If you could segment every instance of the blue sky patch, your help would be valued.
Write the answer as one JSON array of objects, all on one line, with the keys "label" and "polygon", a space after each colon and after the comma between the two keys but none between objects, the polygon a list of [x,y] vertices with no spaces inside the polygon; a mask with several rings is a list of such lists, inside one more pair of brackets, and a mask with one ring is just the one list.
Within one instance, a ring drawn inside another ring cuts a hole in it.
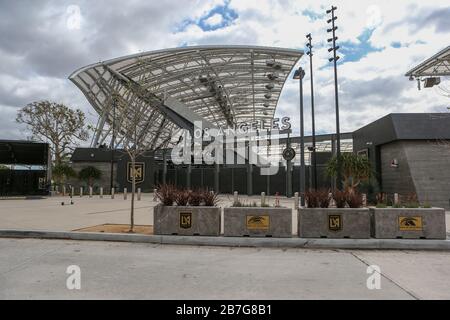
[{"label": "blue sky patch", "polygon": [[358,61],[362,58],[366,56],[369,52],[382,51],[382,49],[378,49],[372,46],[369,41],[374,29],[365,29],[358,38],[359,43],[355,43],[347,41],[343,42],[336,41],[340,48],[337,52],[342,52],[343,58],[339,60],[339,63],[351,62]]},{"label": "blue sky patch", "polygon": [[[210,11],[198,20],[188,19],[184,20],[181,24],[177,26],[175,32],[181,32],[185,30],[188,26],[193,24],[197,25],[204,31],[212,31],[229,26],[232,22],[238,18],[238,14],[233,9],[229,8],[229,1],[226,1],[224,5],[220,5],[215,7]],[[211,24],[209,19],[217,15],[221,15],[221,20],[219,23]]]}]

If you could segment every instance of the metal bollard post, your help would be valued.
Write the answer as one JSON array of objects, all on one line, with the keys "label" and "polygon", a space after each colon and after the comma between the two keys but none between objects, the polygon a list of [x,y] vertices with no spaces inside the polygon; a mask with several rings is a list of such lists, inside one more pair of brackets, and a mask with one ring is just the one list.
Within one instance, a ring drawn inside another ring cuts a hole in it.
[{"label": "metal bollard post", "polygon": [[238,201],[238,192],[236,191],[234,191],[234,198],[233,199],[234,203],[237,203]]},{"label": "metal bollard post", "polygon": [[294,194],[294,208],[295,210],[299,209],[299,194],[300,193],[296,192]]},{"label": "metal bollard post", "polygon": [[266,201],[265,192],[261,192],[261,206],[264,206]]},{"label": "metal bollard post", "polygon": [[115,188],[111,188],[111,199],[114,199],[115,193]]},{"label": "metal bollard post", "polygon": [[394,193],[394,204],[398,204],[399,202],[399,194],[398,193]]},{"label": "metal bollard post", "polygon": [[141,188],[138,188],[137,191],[137,201],[140,201],[141,199]]},{"label": "metal bollard post", "polygon": [[100,192],[99,197],[102,198],[103,198],[103,187],[100,187],[99,194]]},{"label": "metal bollard post", "polygon": [[367,196],[364,192],[362,195],[362,197],[363,207],[367,207]]},{"label": "metal bollard post", "polygon": [[74,197],[74,187],[71,187],[71,197]]},{"label": "metal bollard post", "polygon": [[83,187],[80,187],[80,197],[84,196],[83,195]]},{"label": "metal bollard post", "polygon": [[93,189],[90,185],[89,190],[89,198],[92,198],[93,194]]},{"label": "metal bollard post", "polygon": [[123,195],[124,200],[127,200],[127,188],[124,188]]}]

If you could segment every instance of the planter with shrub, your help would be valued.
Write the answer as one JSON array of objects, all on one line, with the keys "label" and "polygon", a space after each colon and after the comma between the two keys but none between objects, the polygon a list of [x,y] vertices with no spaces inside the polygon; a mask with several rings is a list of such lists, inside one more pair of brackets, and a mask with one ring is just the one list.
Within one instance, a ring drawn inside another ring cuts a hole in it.
[{"label": "planter with shrub", "polygon": [[[354,191],[335,191],[331,196],[328,190],[318,190],[318,191],[305,192],[306,208],[299,208],[298,213],[298,233],[300,238],[370,238],[370,219],[369,208],[362,208],[362,195]],[[337,208],[330,208],[330,203],[333,198]]]},{"label": "planter with shrub", "polygon": [[189,235],[216,236],[220,236],[221,211],[220,207],[217,207],[218,201],[218,195],[207,190],[192,190],[180,189],[172,185],[162,185],[157,190],[157,196],[161,203],[154,207],[153,224],[154,230],[154,234],[161,235]]},{"label": "planter with shrub", "polygon": [[254,202],[250,204],[246,204],[239,201],[228,207],[224,208],[224,236],[245,237],[292,237],[292,211],[290,208],[270,206],[266,204],[262,205],[259,205]]},{"label": "planter with shrub", "polygon": [[376,238],[385,239],[405,238],[406,239],[446,239],[446,231],[445,210],[442,208],[433,208],[427,204],[421,205],[418,201],[416,195],[407,195],[401,199],[400,203],[394,204],[389,203],[385,196],[379,195],[376,207],[370,208],[372,222],[373,226],[372,231],[372,236]]}]

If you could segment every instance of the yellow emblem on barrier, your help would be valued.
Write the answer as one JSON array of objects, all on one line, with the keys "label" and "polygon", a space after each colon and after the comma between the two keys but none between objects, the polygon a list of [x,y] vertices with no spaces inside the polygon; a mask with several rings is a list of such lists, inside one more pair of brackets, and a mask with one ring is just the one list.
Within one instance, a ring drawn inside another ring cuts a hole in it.
[{"label": "yellow emblem on barrier", "polygon": [[270,219],[269,215],[264,215],[252,216],[248,215],[247,217],[246,215],[246,225],[247,229],[252,230],[268,230],[270,226]]},{"label": "yellow emblem on barrier", "polygon": [[338,231],[342,229],[342,219],[341,215],[329,215],[328,218],[328,224],[329,230],[334,231]]},{"label": "yellow emblem on barrier", "polygon": [[180,212],[180,228],[187,229],[191,228],[192,224],[192,213],[190,212]]},{"label": "yellow emblem on barrier", "polygon": [[399,226],[399,230],[402,231],[421,231],[423,230],[422,217],[418,216],[410,217],[412,216],[407,217],[403,216],[399,216],[398,220]]}]

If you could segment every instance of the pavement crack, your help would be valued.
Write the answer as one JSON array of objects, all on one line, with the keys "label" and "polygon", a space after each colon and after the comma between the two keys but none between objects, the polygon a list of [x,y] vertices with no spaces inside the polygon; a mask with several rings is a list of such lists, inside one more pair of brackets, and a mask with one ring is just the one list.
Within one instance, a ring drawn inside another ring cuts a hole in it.
[{"label": "pavement crack", "polygon": [[[382,277],[383,277],[395,285],[412,297],[412,298],[416,300],[420,300],[420,297],[417,296],[409,290],[401,285],[391,278],[381,271],[380,273]],[[367,266],[368,266],[372,265],[366,261],[355,253],[354,252],[350,252],[351,255],[358,260]]]}]

